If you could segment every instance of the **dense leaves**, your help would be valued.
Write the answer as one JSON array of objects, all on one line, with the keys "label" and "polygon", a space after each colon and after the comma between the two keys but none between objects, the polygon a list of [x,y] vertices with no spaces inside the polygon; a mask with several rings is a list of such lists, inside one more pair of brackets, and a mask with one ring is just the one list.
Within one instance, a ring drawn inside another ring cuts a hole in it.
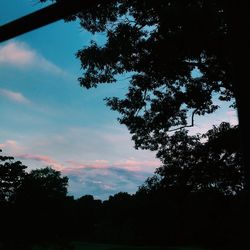
[{"label": "dense leaves", "polygon": [[174,190],[178,189],[184,192],[197,192],[214,191],[228,195],[236,194],[243,190],[244,184],[244,176],[242,156],[240,151],[239,130],[237,125],[232,127],[227,123],[221,123],[220,126],[214,127],[203,135],[195,135],[191,136],[184,130],[178,131],[167,139],[165,144],[160,148],[157,154],[164,164],[156,170],[156,175],[150,178],[146,181],[145,185],[141,187],[141,191],[151,192],[161,189]]},{"label": "dense leaves", "polygon": [[60,172],[48,167],[40,169],[36,169],[29,172],[25,172],[26,167],[19,161],[15,161],[13,157],[4,156],[0,155],[0,213],[1,226],[0,235],[0,248],[4,245],[4,249],[28,249],[28,246],[34,242],[46,240],[57,240],[63,233],[67,231],[64,227],[68,215],[65,212],[71,199],[67,195],[68,178],[61,176]]},{"label": "dense leaves", "polygon": [[[23,165],[20,161],[14,161],[14,158],[12,157],[0,155],[0,203],[8,201],[8,202],[12,202],[15,197],[17,191],[20,187],[25,176],[25,171],[24,171],[27,167]],[[1,148],[0,152],[2,152]]]},{"label": "dense leaves", "polygon": [[230,14],[231,8],[230,1],[198,0],[162,0],[158,1],[144,0],[112,0],[108,1],[100,1],[95,8],[80,12],[73,16],[69,20],[78,18],[82,27],[93,33],[104,32],[107,41],[99,46],[97,42],[92,41],[89,46],[78,51],[76,55],[80,59],[83,70],[83,76],[79,78],[81,86],[88,88],[95,87],[99,84],[116,82],[122,74],[129,73],[131,77],[125,99],[113,98],[107,98],[107,104],[113,109],[120,113],[120,122],[126,125],[133,136],[136,147],[147,148],[155,150],[162,142],[162,137],[170,130],[185,126],[192,126],[194,122],[194,116],[214,112],[218,107],[213,100],[213,94],[217,94],[220,100],[230,101],[233,97],[231,71],[232,64],[229,39],[229,35],[231,27]]},{"label": "dense leaves", "polygon": [[[22,186],[19,192],[19,196],[23,195],[28,199],[33,199],[33,201],[37,198],[41,200],[42,199],[53,199],[63,197],[65,197],[67,193],[68,177],[63,177],[60,172],[55,170],[50,167],[45,168],[32,170],[26,177],[22,184]],[[29,192],[26,191],[29,190]]]}]

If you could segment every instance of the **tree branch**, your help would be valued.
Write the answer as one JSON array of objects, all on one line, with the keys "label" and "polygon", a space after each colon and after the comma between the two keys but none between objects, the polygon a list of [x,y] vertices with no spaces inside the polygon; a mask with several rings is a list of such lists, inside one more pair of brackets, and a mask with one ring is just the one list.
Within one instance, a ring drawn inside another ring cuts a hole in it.
[{"label": "tree branch", "polygon": [[179,130],[184,128],[193,127],[194,125],[194,116],[198,109],[197,107],[192,113],[191,122],[191,124],[190,125],[186,125],[173,129],[167,131],[170,132],[171,132]]},{"label": "tree branch", "polygon": [[[136,118],[141,110],[142,110],[143,106],[140,108],[138,108],[135,114],[135,116]],[[145,101],[147,92],[147,90],[144,90],[143,99],[143,101]],[[145,112],[146,110],[146,105],[144,106],[145,108]]]}]

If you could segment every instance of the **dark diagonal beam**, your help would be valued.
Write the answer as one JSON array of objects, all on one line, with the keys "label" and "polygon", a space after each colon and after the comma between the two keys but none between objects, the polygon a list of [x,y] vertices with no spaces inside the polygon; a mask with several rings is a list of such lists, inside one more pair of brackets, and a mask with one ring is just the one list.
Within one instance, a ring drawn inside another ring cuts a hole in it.
[{"label": "dark diagonal beam", "polygon": [[15,37],[44,26],[59,20],[63,19],[80,11],[85,11],[90,8],[96,6],[100,0],[64,0],[57,3],[48,6],[37,11],[32,13],[10,22],[1,26],[0,27],[0,42],[2,42]]}]

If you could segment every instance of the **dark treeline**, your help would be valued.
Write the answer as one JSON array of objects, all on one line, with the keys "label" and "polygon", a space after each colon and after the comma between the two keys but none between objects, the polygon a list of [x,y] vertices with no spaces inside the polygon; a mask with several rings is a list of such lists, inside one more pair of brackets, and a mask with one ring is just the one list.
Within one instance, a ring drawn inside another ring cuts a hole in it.
[{"label": "dark treeline", "polygon": [[165,153],[169,150],[170,158],[163,161],[163,165],[157,169],[155,175],[147,179],[134,195],[123,192],[118,193],[104,201],[94,199],[93,195],[85,195],[77,199],[67,195],[68,178],[62,176],[60,172],[49,167],[33,170],[28,173],[25,166],[19,161],[15,161],[13,157],[0,156],[0,215],[1,219],[0,248],[7,249],[28,249],[28,245],[44,242],[63,242],[80,241],[109,243],[149,245],[197,245],[213,247],[232,246],[237,245],[238,249],[243,235],[242,221],[244,217],[244,176],[242,172],[242,160],[238,145],[238,126],[232,127],[225,122],[202,135],[190,136],[183,130],[176,132],[166,146]]}]

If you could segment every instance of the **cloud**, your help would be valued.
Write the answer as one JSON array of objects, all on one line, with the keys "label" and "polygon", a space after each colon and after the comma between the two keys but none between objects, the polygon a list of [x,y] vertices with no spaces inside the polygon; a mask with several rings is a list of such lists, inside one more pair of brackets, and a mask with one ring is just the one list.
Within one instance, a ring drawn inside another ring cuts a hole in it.
[{"label": "cloud", "polygon": [[143,171],[145,169],[150,169],[155,168],[160,166],[160,162],[159,160],[143,161],[139,161],[132,158],[133,159],[122,160],[124,161],[119,161],[114,163],[114,166],[121,166],[122,169],[125,169],[131,171]]},{"label": "cloud", "polygon": [[31,160],[41,162],[46,165],[54,167],[56,170],[61,171],[65,168],[64,166],[57,161],[48,156],[44,155],[40,155],[26,154],[19,154],[21,155],[17,155],[16,157],[23,160]]},{"label": "cloud", "polygon": [[46,156],[39,155],[25,154],[21,154],[23,155],[18,155],[19,158],[23,159],[27,159],[31,160],[40,161],[48,163],[52,163],[53,161],[50,157]]},{"label": "cloud", "polygon": [[18,92],[11,91],[6,89],[0,89],[0,95],[5,97],[12,101],[23,104],[29,104],[30,102],[22,93]]},{"label": "cloud", "polygon": [[35,59],[36,55],[35,51],[30,50],[24,43],[16,42],[10,42],[3,46],[0,46],[0,62],[1,64],[4,63],[10,64],[18,66],[28,65],[32,63]]},{"label": "cloud", "polygon": [[24,160],[39,162],[43,164],[43,166],[51,166],[57,170],[61,171],[63,175],[69,176],[69,194],[78,197],[87,194],[93,195],[99,199],[107,199],[109,196],[122,191],[130,193],[134,193],[138,188],[145,181],[147,177],[151,176],[152,172],[146,167],[142,168],[145,164],[147,166],[151,165],[156,166],[156,162],[143,162],[130,159],[118,162],[110,162],[106,160],[98,160],[87,162],[66,161],[62,163],[46,155],[24,154],[20,154],[15,156],[23,161]]},{"label": "cloud", "polygon": [[0,144],[0,148],[3,149],[4,149],[5,152],[7,152],[7,154],[14,155],[15,153],[19,153],[24,151],[25,149],[26,151],[26,148],[19,144],[16,140],[9,139],[4,142]]},{"label": "cloud", "polygon": [[[59,140],[55,140],[51,137],[47,139],[47,143],[43,140],[46,146],[51,148],[60,147],[61,152],[62,152],[66,155],[72,155],[67,159],[74,159],[78,163],[85,163],[97,164],[96,160],[107,161],[110,166],[110,164],[114,165],[125,164],[129,167],[131,167],[131,164],[135,164],[133,160],[138,161],[136,164],[142,163],[141,165],[147,164],[147,162],[151,162],[155,157],[155,152],[148,151],[144,150],[135,150],[133,147],[133,143],[131,140],[131,136],[125,128],[121,129],[115,124],[110,127],[101,126],[96,128],[81,127],[77,127],[66,129],[62,136]],[[78,154],[73,153],[78,151]],[[104,165],[105,162],[100,162]],[[70,147],[70,152],[68,150]]]},{"label": "cloud", "polygon": [[109,161],[105,160],[97,160],[85,162],[80,162],[69,160],[66,161],[66,162],[68,166],[66,170],[65,168],[65,171],[69,171],[68,172],[80,169],[90,168],[95,169],[104,169],[109,167],[110,165]]},{"label": "cloud", "polygon": [[124,169],[117,168],[113,167],[110,167],[106,169],[95,169],[91,168],[79,169],[77,174],[75,173],[68,173],[67,175],[69,178],[69,194],[79,197],[83,195],[90,194],[95,196],[95,198],[105,200],[111,195],[121,192],[135,193],[139,186],[142,185],[146,178],[152,175],[152,173],[142,172],[134,172]]},{"label": "cloud", "polygon": [[30,68],[35,68],[56,74],[64,74],[63,70],[45,58],[36,51],[28,46],[26,43],[22,42],[15,41],[11,41],[2,46],[0,46],[0,65],[9,65],[25,69]]},{"label": "cloud", "polygon": [[[21,142],[26,146],[26,150],[17,153],[13,151],[11,155],[17,157],[27,166],[29,170],[40,168],[47,166],[51,166],[65,175],[69,177],[69,194],[78,197],[86,194],[90,194],[100,199],[105,199],[114,194],[122,191],[132,193],[134,193],[147,177],[152,176],[156,167],[160,166],[160,162],[156,160],[154,152],[143,150],[135,150],[129,134],[126,129],[122,129],[114,125],[103,126],[95,128],[81,127],[71,127],[64,129],[57,128],[55,133],[46,134],[45,132],[38,130],[33,134],[29,134],[25,133],[16,135],[16,141]],[[14,138],[15,132],[12,138]]]},{"label": "cloud", "polygon": [[154,169],[160,165],[159,161],[155,160],[151,161],[141,161],[133,159],[128,159],[121,161],[111,162],[104,160],[98,160],[90,162],[83,162],[67,161],[66,167],[62,172],[69,177],[69,193],[77,197],[87,194],[93,195],[97,198],[103,200],[116,193],[121,192],[135,193],[138,188],[148,177],[153,175]]},{"label": "cloud", "polygon": [[160,161],[158,160],[144,161],[132,159],[124,159],[126,160],[113,161],[115,162],[104,160],[99,160],[84,162],[70,161],[66,161],[67,166],[64,170],[65,173],[73,174],[77,174],[80,171],[84,169],[103,169],[103,170],[111,168],[117,169],[121,169],[132,172],[142,172],[140,171],[151,173],[155,170],[154,169],[160,166]]}]

